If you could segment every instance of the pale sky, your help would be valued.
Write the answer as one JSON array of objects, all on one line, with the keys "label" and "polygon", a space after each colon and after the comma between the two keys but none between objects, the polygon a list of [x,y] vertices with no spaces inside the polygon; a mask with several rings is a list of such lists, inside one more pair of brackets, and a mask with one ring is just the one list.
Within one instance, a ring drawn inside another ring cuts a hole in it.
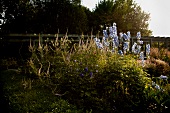
[{"label": "pale sky", "polygon": [[[137,3],[138,3],[145,12],[150,13],[150,16],[151,18],[149,22],[149,29],[153,31],[153,36],[164,36],[168,37],[169,36],[170,38],[170,5],[169,7],[170,3],[170,0],[133,0]],[[92,10],[93,8],[94,10],[95,6],[100,0],[82,0],[82,5],[83,5],[87,7]]]}]

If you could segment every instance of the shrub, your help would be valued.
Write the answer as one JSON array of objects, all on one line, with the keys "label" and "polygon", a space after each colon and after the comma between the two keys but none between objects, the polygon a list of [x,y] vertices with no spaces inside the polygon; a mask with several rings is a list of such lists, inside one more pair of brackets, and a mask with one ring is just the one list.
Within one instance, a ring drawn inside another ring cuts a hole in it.
[{"label": "shrub", "polygon": [[157,48],[151,48],[150,57],[155,59],[159,59],[165,61],[165,62],[170,63],[170,53],[168,49],[161,48],[160,50]]},{"label": "shrub", "polygon": [[147,63],[145,67],[146,71],[152,76],[154,77],[158,77],[162,75],[170,76],[169,75],[170,71],[170,67],[169,64],[164,61],[163,61],[159,59],[150,59]]}]

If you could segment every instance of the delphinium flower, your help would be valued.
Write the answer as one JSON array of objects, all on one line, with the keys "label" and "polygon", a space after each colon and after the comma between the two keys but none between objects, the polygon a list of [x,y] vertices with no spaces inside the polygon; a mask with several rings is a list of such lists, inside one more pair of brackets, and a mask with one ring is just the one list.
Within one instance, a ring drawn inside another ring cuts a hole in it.
[{"label": "delphinium flower", "polygon": [[158,90],[161,91],[161,89],[159,85],[152,81],[152,85],[151,83],[152,87],[153,87]]},{"label": "delphinium flower", "polygon": [[94,42],[95,41],[97,47],[101,49],[103,48],[103,46],[101,42],[100,43],[100,39],[96,38],[94,38]]},{"label": "delphinium flower", "polygon": [[128,39],[132,38],[131,37],[130,31],[127,32]]},{"label": "delphinium flower", "polygon": [[161,90],[160,86],[157,84],[156,83],[155,87],[157,90]]},{"label": "delphinium flower", "polygon": [[103,49],[103,47],[102,43],[99,43],[98,46],[98,48]]},{"label": "delphinium flower", "polygon": [[143,45],[143,41],[139,40],[141,39],[141,33],[139,32],[137,32],[137,37],[136,35],[137,39],[137,43],[141,45],[142,43]]},{"label": "delphinium flower", "polygon": [[123,50],[125,54],[128,50],[129,52],[129,42],[124,42],[123,49]]},{"label": "delphinium flower", "polygon": [[168,78],[167,76],[162,75],[161,74],[160,79],[165,80],[169,79]]},{"label": "delphinium flower", "polygon": [[123,33],[121,32],[119,34],[121,39],[122,37],[123,39]]},{"label": "delphinium flower", "polygon": [[77,62],[77,60],[74,60],[74,62]]},{"label": "delphinium flower", "polygon": [[122,50],[119,50],[118,53],[119,55],[123,56],[123,54]]},{"label": "delphinium flower", "polygon": [[150,53],[150,44],[146,44],[146,55],[148,56]]},{"label": "delphinium flower", "polygon": [[[123,33],[124,42],[123,46],[123,50],[125,54],[128,50],[129,52],[129,43],[130,37],[130,33],[129,31],[127,36],[126,33]],[[129,35],[129,36],[128,37],[128,35]]]},{"label": "delphinium flower", "polygon": [[128,41],[129,39],[127,35],[125,34],[127,33],[123,33],[123,37],[125,41]]},{"label": "delphinium flower", "polygon": [[94,41],[97,42],[98,40],[97,36],[96,38],[95,36]]},{"label": "delphinium flower", "polygon": [[117,35],[117,30],[116,23],[113,23],[113,34],[116,35]]},{"label": "delphinium flower", "polygon": [[106,38],[108,38],[107,30],[103,30],[103,36]]},{"label": "delphinium flower", "polygon": [[112,31],[113,33],[112,39],[113,37],[112,41],[113,47],[112,47],[114,51],[117,47],[118,49],[119,43],[119,39],[117,35],[117,30],[116,23],[113,23]]},{"label": "delphinium flower", "polygon": [[119,44],[118,36],[114,36],[113,39],[112,39],[114,44],[116,48],[120,45]]},{"label": "delphinium flower", "polygon": [[139,45],[137,45],[136,53],[139,54],[141,50],[141,46]]},{"label": "delphinium flower", "polygon": [[139,57],[142,62],[141,61],[143,67],[144,65],[144,52],[140,52],[140,56]]},{"label": "delphinium flower", "polygon": [[137,37],[136,35],[137,39],[139,39],[140,41],[141,37],[141,33],[139,32],[137,32]]},{"label": "delphinium flower", "polygon": [[112,39],[113,37],[113,27],[111,25],[109,28],[109,35]]},{"label": "delphinium flower", "polygon": [[137,43],[135,42],[132,47],[132,53],[136,54],[137,53],[136,49]]},{"label": "delphinium flower", "polygon": [[93,72],[90,72],[89,74],[91,79],[93,76]]},{"label": "delphinium flower", "polygon": [[3,19],[0,19],[0,26],[3,25],[4,21]]},{"label": "delphinium flower", "polygon": [[88,67],[84,68],[84,71],[87,72],[88,72]]},{"label": "delphinium flower", "polygon": [[80,76],[83,77],[85,75],[82,73],[80,73]]},{"label": "delphinium flower", "polygon": [[109,46],[109,42],[107,41],[105,37],[103,37],[103,45],[107,47]]},{"label": "delphinium flower", "polygon": [[143,44],[143,41],[139,40],[141,41],[138,41],[139,44]]}]

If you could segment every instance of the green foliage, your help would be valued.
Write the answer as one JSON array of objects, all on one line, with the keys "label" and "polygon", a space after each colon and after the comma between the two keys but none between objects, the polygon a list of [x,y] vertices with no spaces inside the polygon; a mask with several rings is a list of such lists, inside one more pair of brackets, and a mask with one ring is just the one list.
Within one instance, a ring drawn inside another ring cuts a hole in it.
[{"label": "green foliage", "polygon": [[145,66],[145,68],[150,75],[152,76],[159,77],[160,75],[164,75],[169,76],[170,71],[170,67],[169,64],[164,61],[155,59],[151,59],[149,63]]},{"label": "green foliage", "polygon": [[140,31],[145,36],[150,36],[152,31],[148,30],[148,26],[149,14],[145,13],[138,5],[131,0],[106,0],[100,1],[96,8],[92,11],[85,7],[80,5],[81,0],[50,0],[52,1],[33,0],[30,4],[30,0],[2,0],[0,10],[1,13],[5,9],[5,16],[4,20],[7,21],[1,27],[1,32],[4,33],[55,33],[59,31],[63,35],[68,29],[68,33],[75,34],[82,34],[82,32],[85,34],[89,34],[93,31],[94,35],[95,34],[102,30],[101,25],[110,24],[116,21],[118,28],[118,32],[124,32],[131,31],[132,36],[136,35],[136,32]]},{"label": "green foliage", "polygon": [[[73,44],[73,48],[67,47],[71,43],[66,37],[61,40],[52,41],[52,46],[46,45],[42,45],[36,48],[30,47],[32,51],[32,56],[29,62],[29,71],[39,78],[42,81],[46,80],[47,77],[50,82],[49,88],[52,89],[52,93],[58,96],[65,100],[74,105],[79,109],[80,109],[96,112],[126,112],[147,111],[147,108],[151,102],[148,95],[152,92],[146,92],[146,86],[151,83],[151,79],[147,77],[147,73],[143,71],[143,69],[130,54],[122,57],[115,53],[112,53],[108,51],[97,49],[95,44],[92,39],[88,39],[87,41],[81,40],[77,43]],[[43,51],[40,55],[36,50],[40,51],[40,48]]]},{"label": "green foliage", "polygon": [[[80,5],[77,5],[82,1],[78,0],[54,0],[56,1],[51,0],[50,2],[48,1],[32,0],[35,1],[31,4],[29,0],[11,0],[7,1],[3,0],[3,2],[1,2],[1,10],[0,12],[3,12],[3,10],[7,10],[5,12],[5,16],[4,20],[6,20],[5,24],[0,27],[2,28],[1,32],[6,33],[54,33],[58,32],[58,28],[60,33],[65,33],[65,31],[69,30],[69,33],[81,34],[83,32],[87,33],[88,28],[87,24],[87,17],[85,12],[86,8],[85,8]],[[18,26],[17,28],[15,27]]]},{"label": "green foliage", "polygon": [[[143,35],[144,36],[150,36],[152,32],[149,30],[148,29],[148,23],[150,16],[146,12],[142,11],[141,7],[136,4],[133,0],[115,0],[117,1],[111,0],[106,0],[102,1],[97,5],[95,10],[94,13],[97,19],[96,20],[96,25],[99,27],[100,24],[105,25],[103,24],[107,24],[109,25],[113,23],[114,22],[116,22],[118,27],[118,32],[124,32],[131,31],[132,36],[135,36],[136,34],[136,32],[140,31]],[[97,29],[99,29],[98,27]]]},{"label": "green foliage", "polygon": [[7,106],[9,106],[9,110],[6,110],[13,113],[20,113],[25,112],[23,113],[29,112],[38,113],[42,112],[51,113],[70,113],[81,112],[81,110],[79,110],[74,106],[70,104],[66,101],[56,96],[52,93],[51,94],[51,89],[49,89],[48,85],[49,85],[47,80],[43,82],[39,82],[41,81],[35,79],[31,79],[26,76],[24,76],[19,72],[16,70],[8,70],[0,72],[1,76],[0,82],[5,84],[4,85],[3,88],[5,100],[7,101]]}]

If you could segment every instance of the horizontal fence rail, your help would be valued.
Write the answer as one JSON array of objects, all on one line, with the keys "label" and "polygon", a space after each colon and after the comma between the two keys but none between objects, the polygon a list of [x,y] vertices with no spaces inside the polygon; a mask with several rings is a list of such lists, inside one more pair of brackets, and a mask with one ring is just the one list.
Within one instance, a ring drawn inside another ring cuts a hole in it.
[{"label": "horizontal fence rail", "polygon": [[[84,39],[97,37],[101,39],[102,39],[103,36],[91,35],[86,35],[70,34],[66,35],[68,34],[7,34],[5,35],[1,35],[0,38],[1,43],[2,41],[13,42],[26,42],[30,41],[30,39],[35,41],[39,41],[39,38],[41,38],[41,40],[44,40],[48,38],[49,40],[51,39],[55,39],[57,37],[61,37],[59,38],[63,37],[68,36],[66,37],[74,39],[74,41],[79,41],[79,39],[83,37]],[[152,36],[148,37],[142,37],[141,40],[145,43],[149,43],[152,47],[152,44],[156,42],[159,46],[159,43],[164,43],[164,45],[167,49],[170,45],[170,37],[155,37]],[[138,40],[137,39],[136,37],[131,37],[131,45]]]},{"label": "horizontal fence rail", "polygon": [[[60,38],[67,36],[69,40],[70,39],[74,39],[73,40],[75,43],[79,41],[82,37],[83,38],[86,40],[88,38],[94,38],[96,37],[102,39],[103,37],[104,36],[94,35],[87,35],[69,34],[4,34],[2,35],[1,33],[0,38],[0,47],[1,57],[5,56],[12,56],[12,57],[16,55],[18,57],[17,55],[20,55],[23,59],[24,55],[27,59],[30,55],[30,53],[28,49],[28,48],[30,44],[30,41],[37,45],[38,43],[36,42],[41,41],[40,43],[41,43],[48,39],[49,40],[55,40],[57,37]],[[163,46],[163,48],[170,49],[170,37],[156,37],[150,36],[152,37],[142,37],[141,40],[142,40],[144,44],[142,46],[143,50],[146,50],[145,47],[146,44],[150,44],[151,48],[152,46],[157,48],[160,50]],[[137,38],[135,37],[131,37],[130,42],[130,50],[132,46],[137,40]]]}]

